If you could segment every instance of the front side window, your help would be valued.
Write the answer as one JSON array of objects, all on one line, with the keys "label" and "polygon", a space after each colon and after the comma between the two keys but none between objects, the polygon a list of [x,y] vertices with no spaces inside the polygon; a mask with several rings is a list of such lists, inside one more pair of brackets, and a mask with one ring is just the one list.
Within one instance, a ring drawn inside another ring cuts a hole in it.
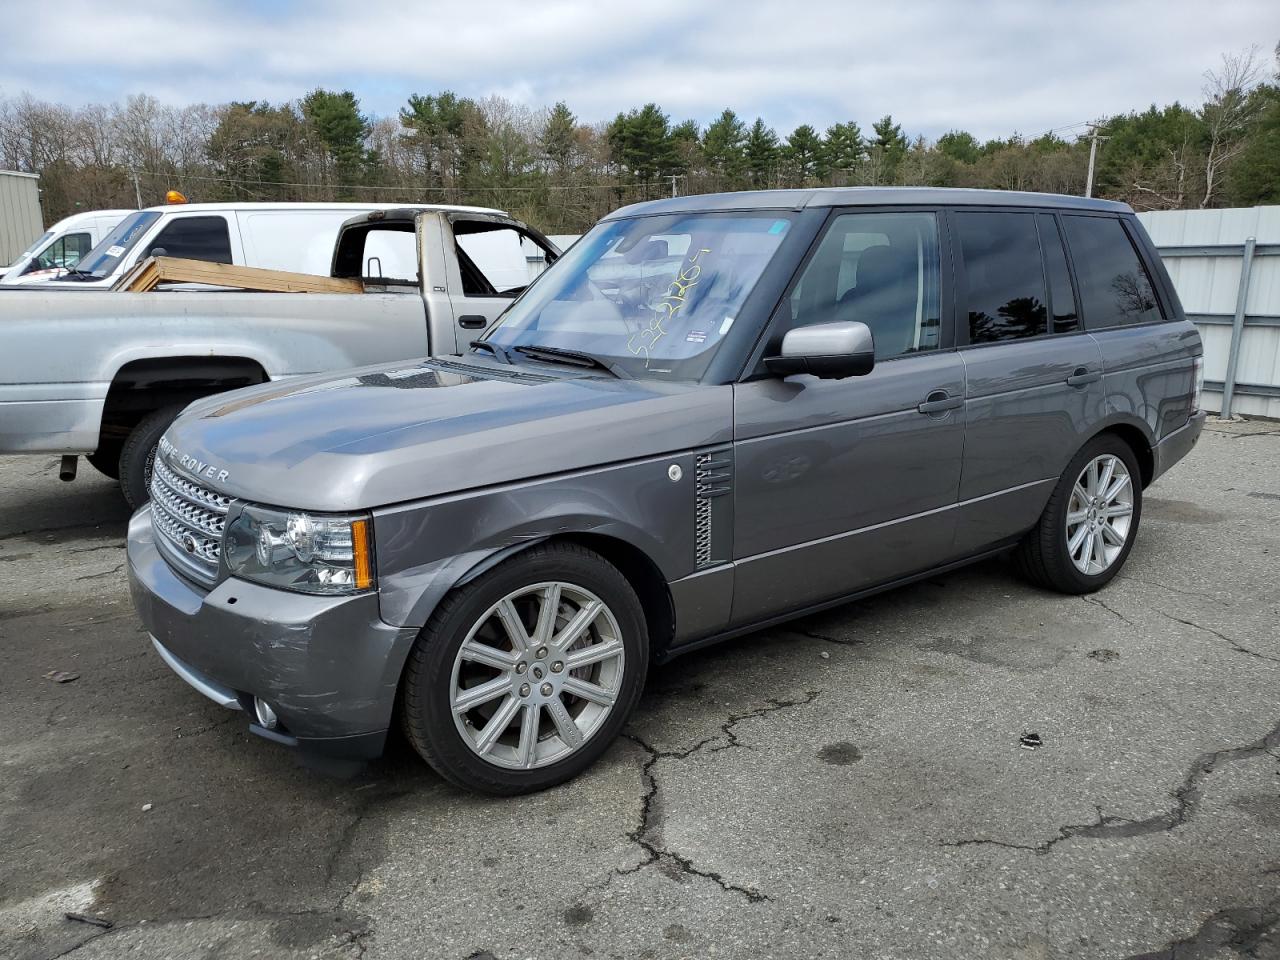
[{"label": "front side window", "polygon": [[90,235],[86,233],[73,233],[60,237],[39,254],[28,268],[28,272],[43,270],[68,269],[76,266],[92,247]]},{"label": "front side window", "polygon": [[938,348],[940,328],[939,254],[937,219],[932,212],[842,214],[834,219],[794,289],[790,299],[791,327],[838,321],[859,321],[872,330],[877,361]]},{"label": "front side window", "polygon": [[78,265],[79,273],[90,275],[94,278],[107,277],[160,217],[160,213],[155,211],[139,211],[123,219]]},{"label": "front side window", "polygon": [[1085,322],[1089,330],[1162,320],[1162,314],[1149,277],[1120,221],[1112,217],[1065,215],[1063,221],[1080,289]]},{"label": "front side window", "polygon": [[536,346],[585,353],[614,365],[626,376],[689,380],[701,379],[742,306],[792,225],[792,214],[768,212],[746,214],[689,213],[642,217],[603,222],[572,246],[509,311],[485,339],[517,358],[534,355]]},{"label": "front side window", "polygon": [[1031,337],[1048,333],[1048,323],[1044,276],[1034,213],[958,212],[954,218],[960,243],[967,289],[967,310],[970,344],[978,344]]},{"label": "front side window", "polygon": [[232,260],[227,220],[220,216],[177,218],[162,230],[147,249],[145,256],[157,255],[162,250],[164,256],[230,264]]}]

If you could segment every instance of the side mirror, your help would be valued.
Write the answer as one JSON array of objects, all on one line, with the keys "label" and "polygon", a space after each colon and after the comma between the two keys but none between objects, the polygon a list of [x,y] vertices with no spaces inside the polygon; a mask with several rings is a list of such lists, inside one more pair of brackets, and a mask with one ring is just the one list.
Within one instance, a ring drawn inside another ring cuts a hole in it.
[{"label": "side mirror", "polygon": [[795,328],[784,335],[779,356],[765,358],[766,367],[776,375],[808,374],[825,379],[838,379],[869,374],[873,368],[875,359],[873,335],[869,327],[860,321],[823,323]]}]

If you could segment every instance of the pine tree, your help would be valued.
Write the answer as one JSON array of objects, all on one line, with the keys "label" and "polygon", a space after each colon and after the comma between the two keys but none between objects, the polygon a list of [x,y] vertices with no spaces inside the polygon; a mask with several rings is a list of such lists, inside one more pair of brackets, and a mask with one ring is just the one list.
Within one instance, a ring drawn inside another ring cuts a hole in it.
[{"label": "pine tree", "polygon": [[719,175],[723,186],[731,187],[739,185],[743,173],[746,132],[744,125],[732,110],[726,108],[719,117],[709,125],[703,137],[702,148],[708,171]]},{"label": "pine tree", "polygon": [[569,168],[575,151],[577,119],[565,102],[561,101],[556,103],[548,117],[540,137],[540,146],[547,159],[556,170],[563,172]]},{"label": "pine tree", "polygon": [[783,150],[783,157],[787,167],[790,181],[796,186],[804,186],[812,179],[821,176],[823,171],[822,159],[823,145],[822,140],[811,125],[804,124],[795,128],[787,140]]},{"label": "pine tree", "polygon": [[822,159],[825,175],[847,181],[860,166],[864,153],[864,143],[861,131],[857,123],[853,121],[838,123],[828,128],[823,142]]},{"label": "pine tree", "polygon": [[766,126],[762,118],[758,117],[748,133],[744,148],[744,161],[752,185],[759,188],[771,185],[774,181],[780,151],[778,137],[773,129]]}]

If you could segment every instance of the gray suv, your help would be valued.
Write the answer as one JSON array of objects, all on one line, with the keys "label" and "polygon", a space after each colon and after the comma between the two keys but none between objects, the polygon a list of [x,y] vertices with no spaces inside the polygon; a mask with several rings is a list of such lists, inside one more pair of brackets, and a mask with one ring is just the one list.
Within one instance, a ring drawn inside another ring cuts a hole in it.
[{"label": "gray suv", "polygon": [[1124,564],[1140,526],[1143,488],[1191,449],[1200,432],[1201,343],[1142,227],[1126,205],[1063,196],[906,188],[761,192],[665,199],[618,210],[595,226],[460,357],[404,362],[272,383],[197,401],[167,430],[155,465],[151,503],[132,517],[127,546],[133,600],[160,656],[193,687],[247,716],[253,733],[309,753],[356,759],[379,754],[393,722],[445,778],[480,791],[505,795],[544,788],[580,773],[610,745],[638,700],[649,663],[1009,550],[1032,582],[1074,595],[1102,588]]}]

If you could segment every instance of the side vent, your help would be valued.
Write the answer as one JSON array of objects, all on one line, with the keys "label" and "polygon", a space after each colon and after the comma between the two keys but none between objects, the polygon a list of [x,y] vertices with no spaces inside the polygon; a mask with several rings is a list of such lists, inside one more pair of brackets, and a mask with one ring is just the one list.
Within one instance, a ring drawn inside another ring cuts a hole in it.
[{"label": "side vent", "polygon": [[732,517],[732,498],[726,496],[732,492],[733,470],[732,452],[730,447],[698,453],[696,457],[695,557],[696,569],[711,566],[728,560]]}]

